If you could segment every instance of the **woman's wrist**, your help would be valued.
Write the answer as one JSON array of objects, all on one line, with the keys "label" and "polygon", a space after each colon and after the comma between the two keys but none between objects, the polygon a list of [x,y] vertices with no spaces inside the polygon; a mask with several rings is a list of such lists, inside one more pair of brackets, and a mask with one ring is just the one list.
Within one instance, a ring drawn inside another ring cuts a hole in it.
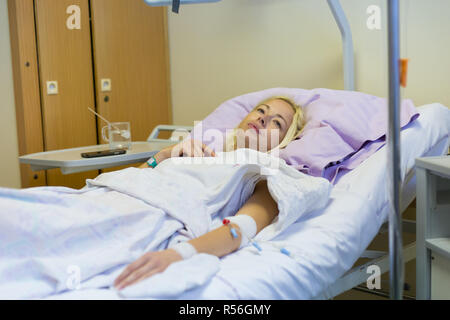
[{"label": "woman's wrist", "polygon": [[169,158],[170,158],[170,150],[169,153],[167,149],[163,149],[157,153],[154,157],[157,163],[158,164],[159,164],[163,161]]},{"label": "woman's wrist", "polygon": [[239,249],[240,243],[240,230],[238,230],[238,234],[239,238],[234,238],[231,234],[229,228],[226,226],[222,226],[191,240],[188,242],[195,248],[198,253],[205,253],[217,256],[218,257],[222,257]]},{"label": "woman's wrist", "polygon": [[184,260],[191,258],[193,256],[198,253],[196,248],[191,244],[188,242],[180,242],[168,249],[172,249],[173,250]]},{"label": "woman's wrist", "polygon": [[155,167],[162,162],[167,159],[171,158],[171,154],[173,147],[174,146],[171,146],[163,149],[156,153],[150,160],[153,161],[153,158],[155,162],[156,161],[155,165],[150,165],[150,163],[148,161],[140,167],[148,168],[149,167]]}]

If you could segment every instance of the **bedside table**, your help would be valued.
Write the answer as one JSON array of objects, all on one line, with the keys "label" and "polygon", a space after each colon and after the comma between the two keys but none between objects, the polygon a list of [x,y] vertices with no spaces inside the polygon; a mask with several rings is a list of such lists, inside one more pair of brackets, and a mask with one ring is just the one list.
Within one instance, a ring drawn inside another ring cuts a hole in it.
[{"label": "bedside table", "polygon": [[416,245],[416,299],[450,299],[450,156],[448,156],[417,158],[416,162],[417,190]]}]

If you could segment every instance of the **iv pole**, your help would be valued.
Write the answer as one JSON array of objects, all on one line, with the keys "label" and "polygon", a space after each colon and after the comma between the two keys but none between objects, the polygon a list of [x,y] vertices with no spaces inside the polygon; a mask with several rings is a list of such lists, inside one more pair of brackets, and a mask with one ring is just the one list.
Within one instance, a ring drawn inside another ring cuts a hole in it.
[{"label": "iv pole", "polygon": [[402,224],[400,208],[400,183],[401,179],[400,162],[400,72],[400,52],[399,29],[399,4],[398,0],[388,0],[388,33],[389,75],[389,112],[387,141],[388,155],[388,170],[390,193],[389,231],[390,281],[390,298],[398,300],[402,299],[403,293],[404,271],[402,244]]}]

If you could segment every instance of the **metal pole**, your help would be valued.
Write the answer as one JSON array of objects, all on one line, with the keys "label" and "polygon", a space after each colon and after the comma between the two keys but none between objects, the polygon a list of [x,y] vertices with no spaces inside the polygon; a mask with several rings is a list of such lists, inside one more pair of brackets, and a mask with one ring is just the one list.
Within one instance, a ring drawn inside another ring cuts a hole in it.
[{"label": "metal pole", "polygon": [[341,33],[343,44],[343,55],[344,77],[344,86],[345,90],[355,91],[354,58],[354,50],[351,29],[345,14],[339,1],[340,0],[327,0],[328,4],[330,8]]},{"label": "metal pole", "polygon": [[389,235],[390,275],[390,298],[399,300],[402,299],[404,278],[404,266],[402,252],[402,224],[400,208],[400,183],[401,179],[400,162],[400,78],[399,65],[400,57],[399,24],[399,4],[398,0],[388,0],[388,40],[389,62],[389,117],[387,142],[388,152],[388,170],[390,193]]}]

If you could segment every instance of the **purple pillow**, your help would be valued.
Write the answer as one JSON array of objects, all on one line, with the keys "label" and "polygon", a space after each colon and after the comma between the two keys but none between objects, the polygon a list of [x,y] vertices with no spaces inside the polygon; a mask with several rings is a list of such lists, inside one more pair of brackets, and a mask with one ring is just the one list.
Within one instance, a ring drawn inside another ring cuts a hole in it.
[{"label": "purple pillow", "polygon": [[[273,96],[286,96],[292,98],[297,104],[301,105],[306,116],[307,123],[301,136],[292,142],[284,149],[280,151],[280,155],[288,164],[305,173],[314,176],[324,177],[331,181],[334,180],[338,166],[336,164],[346,161],[350,168],[354,168],[365,159],[381,147],[387,131],[388,111],[386,99],[354,91],[334,90],[321,88],[312,90],[289,88],[272,88],[239,96],[224,102],[201,122],[194,127],[191,137],[201,141],[216,151],[222,151],[226,129],[234,129],[259,102]],[[401,124],[402,128],[417,118],[419,114],[411,100],[404,100],[401,104]],[[208,136],[207,129],[218,129],[223,136]],[[372,141],[377,141],[377,147],[368,147]]]}]

